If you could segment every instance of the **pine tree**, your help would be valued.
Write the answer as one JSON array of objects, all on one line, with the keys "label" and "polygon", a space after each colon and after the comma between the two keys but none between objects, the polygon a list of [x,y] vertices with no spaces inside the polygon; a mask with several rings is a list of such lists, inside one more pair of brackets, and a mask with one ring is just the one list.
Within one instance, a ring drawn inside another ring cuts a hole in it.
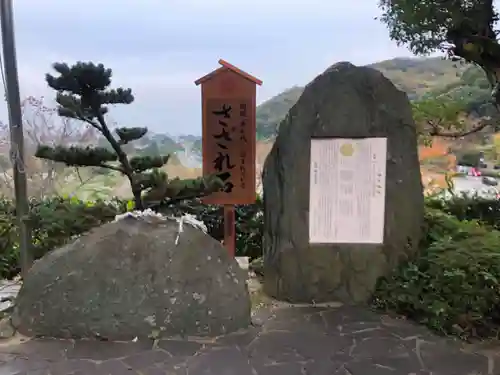
[{"label": "pine tree", "polygon": [[117,88],[110,88],[112,71],[101,64],[78,62],[71,66],[65,63],[54,63],[53,68],[59,75],[46,74],[46,83],[57,92],[56,99],[60,116],[76,119],[82,121],[98,130],[110,144],[111,148],[85,146],[55,146],[39,145],[36,153],[37,157],[63,163],[69,166],[92,166],[118,171],[127,177],[130,183],[137,210],[164,205],[171,206],[183,200],[204,196],[221,189],[228,174],[220,174],[185,180],[175,179],[169,180],[167,174],[159,168],[167,163],[169,156],[129,156],[123,151],[123,146],[144,136],[148,131],[146,127],[119,128],[115,129],[116,139],[105,120],[109,105],[130,104],[135,100],[131,89]]}]

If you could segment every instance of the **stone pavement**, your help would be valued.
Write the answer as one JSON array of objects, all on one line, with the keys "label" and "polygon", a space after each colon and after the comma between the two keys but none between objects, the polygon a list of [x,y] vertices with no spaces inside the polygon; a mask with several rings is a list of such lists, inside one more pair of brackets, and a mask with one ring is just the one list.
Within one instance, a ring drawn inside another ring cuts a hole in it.
[{"label": "stone pavement", "polygon": [[262,308],[255,317],[255,325],[247,331],[210,340],[170,340],[117,343],[101,341],[68,341],[44,339],[33,339],[24,341],[18,337],[0,344],[0,375],[139,375],[181,374],[186,375],[397,375],[500,375],[500,363],[497,357],[462,351],[459,344],[431,335],[428,331],[402,320],[397,320],[370,312],[366,308],[335,305],[327,307],[293,307],[275,304],[272,308]]}]

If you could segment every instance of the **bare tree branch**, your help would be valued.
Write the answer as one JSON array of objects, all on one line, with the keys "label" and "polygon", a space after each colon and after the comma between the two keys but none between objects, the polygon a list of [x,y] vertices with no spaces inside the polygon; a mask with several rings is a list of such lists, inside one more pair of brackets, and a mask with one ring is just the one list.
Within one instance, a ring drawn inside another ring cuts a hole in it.
[{"label": "bare tree branch", "polygon": [[[39,144],[53,145],[92,144],[97,138],[96,127],[92,124],[84,126],[76,120],[60,117],[55,108],[45,105],[44,98],[36,98],[31,96],[24,99],[21,104],[22,108],[23,124],[25,132],[26,154],[24,167],[27,173],[30,196],[39,198],[49,195],[56,194],[64,182],[68,169],[65,165],[48,160],[42,160],[34,157],[34,152]],[[0,192],[9,196],[13,196],[12,162],[7,162],[0,166]],[[8,125],[0,122],[0,158],[9,160],[10,138]]]},{"label": "bare tree branch", "polygon": [[489,126],[490,126],[490,124],[485,122],[472,128],[472,129],[466,131],[462,131],[448,132],[440,130],[437,126],[432,126],[431,124],[432,130],[429,131],[429,135],[432,136],[451,138],[458,138],[467,136],[473,134],[482,130]]}]

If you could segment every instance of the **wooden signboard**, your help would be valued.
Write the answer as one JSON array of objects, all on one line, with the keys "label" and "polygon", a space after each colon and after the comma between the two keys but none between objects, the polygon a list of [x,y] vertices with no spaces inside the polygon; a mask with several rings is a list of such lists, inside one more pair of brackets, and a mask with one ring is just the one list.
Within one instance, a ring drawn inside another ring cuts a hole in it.
[{"label": "wooden signboard", "polygon": [[225,209],[225,243],[229,250],[234,252],[234,204],[255,204],[256,196],[256,121],[255,117],[256,107],[256,85],[261,85],[262,81],[244,72],[223,60],[218,60],[221,67],[196,81],[196,86],[201,84],[202,100],[202,141],[203,175],[226,172],[229,177],[225,181],[224,189],[203,199],[205,204],[223,204]]},{"label": "wooden signboard", "polygon": [[220,60],[222,67],[196,81],[197,85],[201,84],[202,94],[202,141],[203,171],[204,175],[220,172],[227,172],[231,175],[226,182],[224,191],[215,193],[203,199],[206,204],[253,204],[256,199],[255,163],[256,153],[256,125],[255,121],[256,97],[256,85],[261,85],[262,81],[255,78],[224,61]]}]

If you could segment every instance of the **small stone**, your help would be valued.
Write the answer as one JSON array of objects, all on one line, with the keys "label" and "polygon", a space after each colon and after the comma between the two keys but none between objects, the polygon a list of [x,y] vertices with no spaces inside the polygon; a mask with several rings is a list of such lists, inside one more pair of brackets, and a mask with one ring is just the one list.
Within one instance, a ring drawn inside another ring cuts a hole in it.
[{"label": "small stone", "polygon": [[9,317],[4,317],[4,318],[0,320],[0,339],[7,339],[12,337],[15,335],[16,331],[11,322],[11,318]]}]

